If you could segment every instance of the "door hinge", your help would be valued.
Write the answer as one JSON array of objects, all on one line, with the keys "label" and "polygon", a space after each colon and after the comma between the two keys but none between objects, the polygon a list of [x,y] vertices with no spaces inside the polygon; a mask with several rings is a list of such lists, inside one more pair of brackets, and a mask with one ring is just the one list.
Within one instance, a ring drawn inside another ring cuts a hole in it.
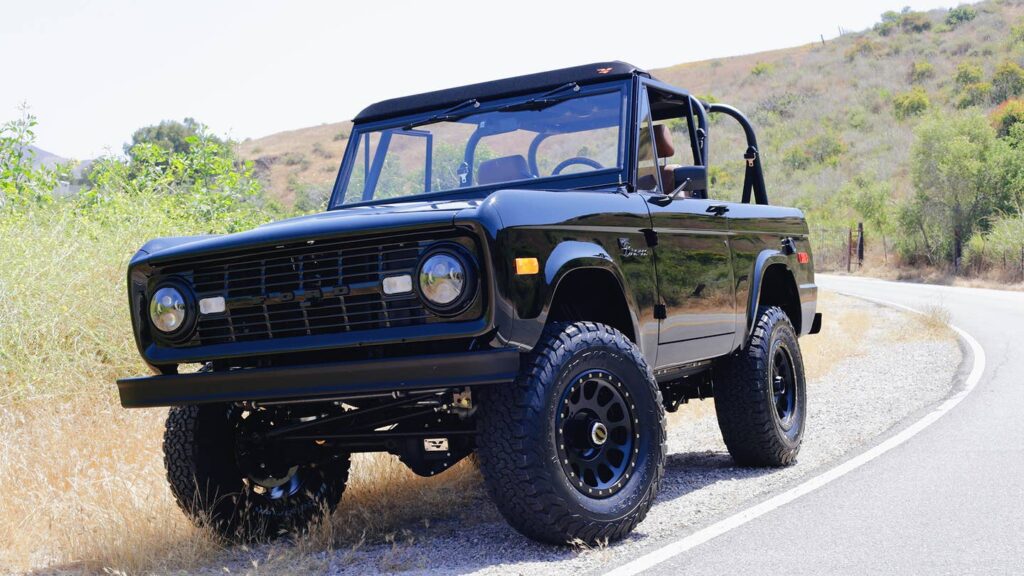
[{"label": "door hinge", "polygon": [[660,320],[667,319],[667,310],[665,305],[661,304],[656,304],[654,307],[654,318]]},{"label": "door hinge", "polygon": [[646,243],[648,247],[653,247],[657,246],[658,242],[658,235],[656,231],[652,229],[641,229],[642,232],[645,238]]}]

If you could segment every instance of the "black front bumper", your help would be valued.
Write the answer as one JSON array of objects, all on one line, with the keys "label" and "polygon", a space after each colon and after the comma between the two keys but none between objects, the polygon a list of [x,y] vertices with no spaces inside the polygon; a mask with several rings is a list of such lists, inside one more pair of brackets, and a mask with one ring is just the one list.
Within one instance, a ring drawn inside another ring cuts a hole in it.
[{"label": "black front bumper", "polygon": [[346,395],[494,384],[513,381],[518,371],[520,353],[516,348],[375,360],[268,368],[239,369],[226,371],[130,378],[117,380],[122,407],[133,408],[239,401],[259,401],[315,398]]}]

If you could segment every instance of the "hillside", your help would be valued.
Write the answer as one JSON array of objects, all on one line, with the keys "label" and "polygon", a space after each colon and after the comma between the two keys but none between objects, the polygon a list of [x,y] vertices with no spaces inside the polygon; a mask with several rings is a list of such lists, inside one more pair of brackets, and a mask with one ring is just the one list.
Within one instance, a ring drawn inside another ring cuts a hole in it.
[{"label": "hillside", "polygon": [[[897,100],[924,93],[930,109],[954,111],[972,88],[989,80],[1002,63],[1024,61],[1023,43],[1011,41],[1011,29],[1024,15],[1024,3],[992,0],[970,6],[975,17],[958,21],[945,9],[922,13],[887,13],[873,29],[844,35],[833,40],[769,52],[689,63],[651,71],[658,79],[737,106],[750,116],[758,130],[772,201],[795,204],[812,210],[825,207],[839,189],[857,179],[891,184],[894,197],[905,197],[910,192],[909,157],[914,128],[922,110],[897,111]],[[273,194],[290,204],[298,196],[315,201],[331,187],[350,126],[345,121],[275,134],[239,144],[241,156],[256,161]],[[718,195],[739,194],[743,151],[738,128],[725,121],[711,130],[711,163],[720,167],[714,177]],[[956,81],[960,65],[979,67],[981,76],[965,87]],[[997,105],[993,98],[981,98],[977,107],[986,112]],[[828,212],[843,211],[845,203],[838,202]]]}]

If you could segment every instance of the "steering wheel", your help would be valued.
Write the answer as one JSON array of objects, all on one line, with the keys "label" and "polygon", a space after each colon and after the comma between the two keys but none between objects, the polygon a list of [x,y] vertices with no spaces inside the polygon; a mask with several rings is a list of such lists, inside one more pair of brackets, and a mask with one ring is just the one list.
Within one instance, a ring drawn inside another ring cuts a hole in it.
[{"label": "steering wheel", "polygon": [[552,176],[559,175],[562,170],[572,165],[579,164],[591,167],[596,170],[600,170],[605,167],[598,162],[589,158],[577,156],[575,157],[569,158],[559,163],[552,171]]}]

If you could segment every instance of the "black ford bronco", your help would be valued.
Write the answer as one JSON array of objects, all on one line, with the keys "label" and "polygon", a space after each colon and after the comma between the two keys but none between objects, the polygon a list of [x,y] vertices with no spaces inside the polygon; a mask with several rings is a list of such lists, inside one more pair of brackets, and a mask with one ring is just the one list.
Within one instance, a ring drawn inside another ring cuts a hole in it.
[{"label": "black ford bronco", "polygon": [[[621,539],[644,518],[658,491],[666,457],[665,413],[692,399],[713,397],[724,442],[738,464],[777,467],[793,462],[800,447],[806,412],[804,371],[797,337],[820,329],[807,224],[797,209],[769,206],[755,134],[748,120],[734,108],[701,100],[625,63],[611,61],[382,101],[357,115],[327,211],[232,235],[153,239],[132,258],[128,272],[129,303],[138,350],[156,375],[117,381],[124,407],[171,406],[163,444],[171,489],[187,515],[230,538],[248,539],[299,531],[340,502],[353,452],[387,451],[423,477],[439,474],[473,452],[495,504],[514,527],[531,538],[557,543]],[[717,113],[739,122],[747,138],[742,202],[708,198],[709,118]]]}]

